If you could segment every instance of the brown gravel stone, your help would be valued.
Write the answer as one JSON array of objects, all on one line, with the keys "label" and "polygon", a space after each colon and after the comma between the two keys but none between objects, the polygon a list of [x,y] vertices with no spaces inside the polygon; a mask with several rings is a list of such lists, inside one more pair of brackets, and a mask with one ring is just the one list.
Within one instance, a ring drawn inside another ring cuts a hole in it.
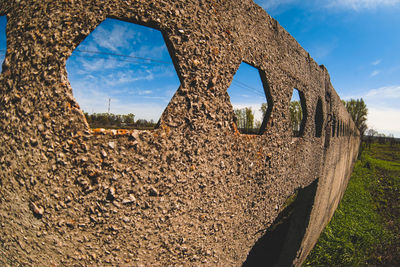
[{"label": "brown gravel stone", "polygon": [[[300,265],[337,207],[348,181],[359,146],[358,133],[339,97],[332,86],[327,68],[318,65],[302,47],[271,17],[260,7],[249,0],[214,1],[208,0],[170,1],[106,0],[102,1],[80,0],[1,0],[0,15],[7,15],[7,50],[0,81],[0,262],[11,265],[100,266],[106,263],[117,266],[129,258],[127,266],[178,266],[182,265],[237,266],[242,264],[256,243],[277,219],[287,199],[296,192],[312,187],[316,189],[296,205],[293,220],[283,238],[278,261],[282,265]],[[181,84],[161,116],[158,127],[151,131],[132,130],[122,134],[111,131],[90,129],[73,95],[65,65],[71,53],[107,17],[152,27],[162,32]],[[262,135],[243,135],[238,132],[234,120],[234,113],[227,90],[241,62],[247,62],[258,69],[266,90],[271,96],[272,110]],[[306,112],[304,130],[300,137],[293,136],[289,113],[289,103],[294,87],[304,94]],[[347,123],[352,134],[332,136],[333,118]],[[322,133],[317,138],[315,121],[316,107],[319,99],[322,103]]]}]

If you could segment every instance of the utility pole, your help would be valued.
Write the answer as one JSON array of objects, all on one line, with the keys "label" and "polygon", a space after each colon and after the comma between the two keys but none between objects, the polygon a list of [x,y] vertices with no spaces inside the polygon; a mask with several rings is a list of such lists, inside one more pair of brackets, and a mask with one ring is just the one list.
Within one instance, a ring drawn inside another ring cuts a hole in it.
[{"label": "utility pole", "polygon": [[111,98],[109,98],[108,105],[108,115],[110,112],[110,106]]}]

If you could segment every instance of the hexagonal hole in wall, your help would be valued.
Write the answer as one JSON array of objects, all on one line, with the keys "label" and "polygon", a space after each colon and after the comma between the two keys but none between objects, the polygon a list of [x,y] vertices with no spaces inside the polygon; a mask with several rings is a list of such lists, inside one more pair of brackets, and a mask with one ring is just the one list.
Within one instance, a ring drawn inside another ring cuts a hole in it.
[{"label": "hexagonal hole in wall", "polygon": [[324,116],[323,111],[322,102],[321,98],[318,98],[318,99],[315,112],[315,133],[315,137],[320,137],[322,136],[322,132],[324,120]]},{"label": "hexagonal hole in wall", "polygon": [[85,114],[90,127],[97,128],[154,129],[162,113],[180,84],[180,83],[162,33],[156,29],[114,19],[108,18],[99,25],[73,52],[67,62],[67,69],[70,83],[73,90],[73,94]]},{"label": "hexagonal hole in wall", "polygon": [[272,110],[272,99],[265,73],[250,65],[244,62],[242,62],[234,76],[231,84],[227,91],[230,97],[231,103],[234,109],[235,117],[235,121],[238,131],[243,134],[262,134],[266,129],[268,120]]},{"label": "hexagonal hole in wall", "polygon": [[2,72],[3,68],[2,69],[2,64],[5,58],[6,53],[7,49],[6,34],[6,28],[7,20],[6,16],[0,16],[0,64],[0,72]]},{"label": "hexagonal hole in wall", "polygon": [[307,112],[305,103],[305,99],[304,94],[300,91],[298,89],[294,88],[292,93],[292,97],[290,102],[289,109],[292,129],[293,131],[293,136],[297,137],[302,136],[304,132],[304,128],[307,116]]},{"label": "hexagonal hole in wall", "polygon": [[337,116],[333,115],[332,120],[332,137],[335,137],[336,135],[336,124],[337,122],[336,117]]}]

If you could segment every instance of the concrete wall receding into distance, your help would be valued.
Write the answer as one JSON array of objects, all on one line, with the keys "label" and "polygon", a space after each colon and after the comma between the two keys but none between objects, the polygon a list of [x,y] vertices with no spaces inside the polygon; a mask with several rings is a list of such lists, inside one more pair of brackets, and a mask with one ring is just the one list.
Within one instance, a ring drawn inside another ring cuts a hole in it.
[{"label": "concrete wall receding into distance", "polygon": [[[7,50],[0,81],[0,265],[102,265],[155,266],[186,265],[250,266],[258,260],[281,266],[300,265],[314,245],[320,233],[333,214],[344,192],[358,151],[359,141],[358,131],[330,82],[327,70],[317,64],[305,50],[272,18],[261,8],[249,0],[212,1],[208,0],[160,1],[116,0],[93,1],[84,0],[0,0],[0,15],[7,15]],[[152,27],[162,32],[181,82],[180,86],[162,115],[158,127],[151,131],[94,131],[90,129],[79,106],[74,98],[65,67],[66,61],[78,44],[107,17]],[[241,62],[245,62],[257,68],[272,102],[270,113],[262,135],[242,135],[236,129],[233,110],[227,90]],[[295,137],[290,124],[289,104],[294,87],[303,95],[306,116],[301,134]]]}]

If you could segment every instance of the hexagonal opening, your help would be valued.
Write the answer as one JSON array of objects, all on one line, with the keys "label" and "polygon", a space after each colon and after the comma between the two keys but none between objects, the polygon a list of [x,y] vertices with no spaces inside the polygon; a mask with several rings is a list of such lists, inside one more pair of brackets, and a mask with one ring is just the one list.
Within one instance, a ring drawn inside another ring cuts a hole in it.
[{"label": "hexagonal opening", "polygon": [[104,21],[89,35],[79,44],[67,61],[67,69],[70,83],[73,90],[73,94],[85,114],[90,127],[97,128],[153,129],[158,121],[173,95],[179,86],[180,82],[163,36],[161,32],[152,28],[115,19],[108,18]]},{"label": "hexagonal opening", "polygon": [[245,62],[242,62],[234,76],[231,84],[227,91],[230,97],[230,101],[234,109],[235,117],[234,121],[240,134],[255,134],[260,135],[265,132],[272,109],[272,100],[266,76],[264,72]]},{"label": "hexagonal opening", "polygon": [[[3,63],[4,61],[7,49],[6,34],[6,28],[7,20],[6,16],[0,16],[0,62]],[[2,64],[0,64],[0,72],[2,72],[3,71]]]},{"label": "hexagonal opening", "polygon": [[332,122],[332,137],[335,137],[336,135],[336,126],[337,120],[336,122],[336,117],[337,116],[333,115]]},{"label": "hexagonal opening", "polygon": [[294,87],[289,107],[290,116],[293,133],[293,136],[298,137],[303,136],[304,132],[304,128],[307,116],[307,112],[305,102],[305,98],[303,92],[300,91]]},{"label": "hexagonal opening", "polygon": [[340,124],[340,136],[341,136],[345,135],[343,133],[343,122],[341,119]]},{"label": "hexagonal opening", "polygon": [[315,112],[315,137],[320,137],[322,136],[322,132],[324,120],[324,116],[323,111],[322,102],[321,98],[318,98],[318,99]]}]

